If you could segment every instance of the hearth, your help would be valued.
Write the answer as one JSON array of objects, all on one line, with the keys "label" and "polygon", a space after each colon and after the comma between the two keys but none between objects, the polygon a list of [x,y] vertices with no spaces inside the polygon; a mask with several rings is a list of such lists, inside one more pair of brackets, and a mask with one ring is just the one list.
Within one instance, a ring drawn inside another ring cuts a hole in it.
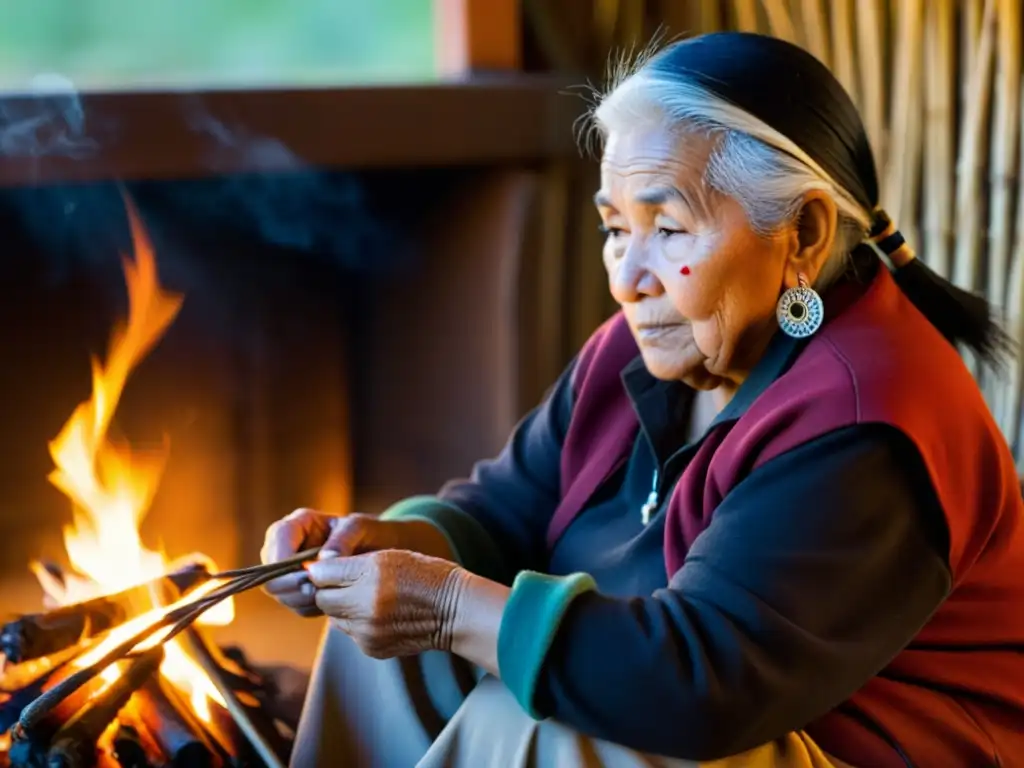
[{"label": "hearth", "polygon": [[[11,458],[0,469],[0,544],[6,568],[0,579],[4,613],[18,612],[0,634],[6,665],[0,680],[0,730],[11,728],[31,702],[77,672],[94,644],[185,590],[204,590],[213,571],[256,561],[265,526],[294,507],[311,504],[333,512],[379,509],[401,496],[429,491],[499,445],[515,416],[512,277],[530,177],[441,169],[413,173],[394,170],[367,176],[231,177],[185,182],[109,184],[0,191],[0,222],[18,289],[0,308],[0,355],[18,362],[18,375],[1,374],[5,401],[19,405],[0,437]],[[192,627],[162,649],[122,662],[75,693],[35,727],[8,744],[12,765],[277,765],[287,757],[297,708],[274,669],[299,678],[293,668],[309,665],[318,628],[246,594],[233,626]],[[32,559],[45,604],[23,590],[8,601],[14,571]],[[94,361],[88,402],[87,352],[98,349],[118,313],[125,315],[107,352]],[[74,501],[75,519],[60,543],[55,535],[67,518],[67,497]],[[317,196],[335,208],[311,212],[296,203]],[[205,618],[222,625],[233,618],[220,607]],[[302,216],[333,220],[337,231],[309,224]],[[172,561],[161,553],[206,552]],[[455,236],[445,228],[448,216],[461,223]]]},{"label": "hearth", "polygon": [[[276,768],[287,764],[295,722],[279,708],[274,681],[251,667],[240,649],[219,649],[197,628],[180,620],[182,631],[171,639],[166,632],[151,634],[161,612],[173,619],[189,616],[217,586],[202,567],[192,567],[121,592],[39,614],[20,616],[0,629],[0,648],[7,656],[0,678],[0,728],[6,733],[0,745],[0,764],[13,767],[75,768],[100,765],[123,768],[245,766]],[[192,663],[190,697],[178,678],[183,658]],[[124,653],[140,635],[151,633],[150,646],[140,642],[133,654]],[[115,655],[119,660],[106,664]]]},{"label": "hearth", "polygon": [[292,724],[272,716],[272,687],[238,656],[233,661],[206,639],[197,625],[229,623],[233,617],[232,596],[302,566],[303,560],[223,572],[204,556],[191,556],[176,569],[161,551],[145,547],[138,528],[158,490],[167,451],[142,454],[112,437],[111,429],[131,374],[170,328],[182,307],[182,297],[161,286],[152,244],[134,205],[126,198],[133,253],[123,259],[129,305],[126,318],[115,326],[105,357],[92,360],[92,395],[76,407],[48,448],[54,466],[48,481],[72,502],[74,523],[64,528],[64,542],[71,569],[37,563],[32,566],[53,609],[16,618],[0,629],[0,731],[5,733],[0,755],[11,767],[83,768],[100,764],[126,766],[167,765],[209,766],[248,765],[278,768],[287,762]]},{"label": "hearth", "polygon": [[[7,728],[42,690],[62,686],[101,639],[187,592],[191,599],[219,584],[210,574],[256,562],[266,526],[298,505],[333,511],[377,511],[403,496],[430,491],[498,449],[514,422],[554,376],[568,348],[553,297],[566,289],[562,266],[545,273],[539,261],[560,258],[567,247],[564,168],[551,165],[576,155],[569,128],[576,111],[552,83],[541,81],[334,92],[86,95],[90,129],[109,127],[88,156],[65,157],[44,152],[4,158],[0,192],[0,363],[0,456],[0,611],[11,620],[0,634],[0,649],[7,657],[0,683],[0,717]],[[163,647],[131,658],[74,694],[18,746],[14,758],[45,765],[45,751],[63,743],[62,759],[112,765],[270,764],[287,754],[304,669],[311,663],[319,626],[295,618],[252,590],[223,605]],[[68,454],[47,446],[96,383],[86,356],[103,350],[116,317],[127,315],[121,253],[138,276],[146,271],[130,235],[125,199],[132,201],[167,292],[154,326],[169,325],[140,346],[112,422],[102,403]],[[98,472],[140,478],[142,484],[110,482],[105,499],[133,519],[108,557],[110,542],[76,518],[77,537],[61,537],[70,495],[79,509],[97,494],[75,469],[97,446],[95,425],[107,428],[108,450]],[[188,116],[216,115],[223,130],[208,132]],[[278,102],[313,111],[302,120]],[[114,576],[128,563],[133,577]],[[170,674],[185,657],[185,674]]]}]

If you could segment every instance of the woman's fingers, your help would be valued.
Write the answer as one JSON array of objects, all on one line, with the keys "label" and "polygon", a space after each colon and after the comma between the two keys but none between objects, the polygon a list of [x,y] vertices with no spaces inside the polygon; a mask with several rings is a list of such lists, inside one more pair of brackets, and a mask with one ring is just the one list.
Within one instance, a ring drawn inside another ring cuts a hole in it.
[{"label": "woman's fingers", "polygon": [[332,517],[311,509],[298,509],[270,526],[266,532],[264,545],[261,551],[261,560],[265,563],[273,563],[288,558],[304,548],[320,546],[330,535]]},{"label": "woman's fingers", "polygon": [[329,534],[323,544],[319,557],[323,559],[348,556],[372,549],[380,549],[383,542],[379,541],[381,530],[379,521],[371,516],[358,513],[336,518],[331,521]]},{"label": "woman's fingers", "polygon": [[306,573],[301,571],[283,576],[273,580],[264,585],[264,588],[267,593],[275,597],[281,597],[288,594],[299,591],[303,585],[309,585],[309,579]]},{"label": "woman's fingers", "polygon": [[351,586],[361,579],[372,566],[372,557],[365,555],[346,557],[335,557],[328,559],[322,559],[309,564],[306,569],[306,574],[310,582],[317,588],[318,592],[326,589]]},{"label": "woman's fingers", "polygon": [[299,611],[312,610],[320,614],[320,610],[317,604],[316,592],[312,590],[308,592],[300,591],[278,597],[278,601],[283,605],[294,611]]},{"label": "woman's fingers", "polygon": [[[278,562],[291,556],[303,549],[318,546],[326,540],[331,531],[331,517],[312,509],[298,509],[268,528],[260,558],[265,563]],[[274,579],[263,586],[264,591],[289,608],[303,616],[320,615],[315,603],[315,589],[304,572],[297,572]]]}]

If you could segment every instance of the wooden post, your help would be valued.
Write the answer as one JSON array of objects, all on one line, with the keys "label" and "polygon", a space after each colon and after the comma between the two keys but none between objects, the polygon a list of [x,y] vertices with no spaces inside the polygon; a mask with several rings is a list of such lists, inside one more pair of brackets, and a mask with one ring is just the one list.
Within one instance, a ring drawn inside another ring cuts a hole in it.
[{"label": "wooden post", "polygon": [[436,55],[439,76],[447,78],[456,78],[482,71],[514,71],[522,66],[520,0],[434,0]]}]

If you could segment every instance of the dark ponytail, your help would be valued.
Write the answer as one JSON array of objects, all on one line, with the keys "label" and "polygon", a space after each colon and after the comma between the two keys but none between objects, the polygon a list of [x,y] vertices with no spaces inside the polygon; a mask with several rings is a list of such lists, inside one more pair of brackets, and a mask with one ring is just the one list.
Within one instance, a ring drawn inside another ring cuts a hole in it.
[{"label": "dark ponytail", "polygon": [[894,277],[901,290],[938,331],[954,346],[970,348],[980,360],[996,370],[1003,370],[1015,351],[1010,338],[994,316],[993,307],[984,297],[961,289],[939,275],[918,259],[884,210],[876,209],[869,239],[887,256],[894,266]]}]

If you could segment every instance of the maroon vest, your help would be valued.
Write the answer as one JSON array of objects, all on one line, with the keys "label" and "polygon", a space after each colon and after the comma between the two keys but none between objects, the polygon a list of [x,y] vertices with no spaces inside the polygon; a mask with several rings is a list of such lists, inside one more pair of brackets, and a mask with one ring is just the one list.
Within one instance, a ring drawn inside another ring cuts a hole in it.
[{"label": "maroon vest", "polygon": [[[955,351],[903,295],[887,270],[880,268],[878,276],[819,331],[788,370],[769,386],[739,419],[713,427],[674,488],[666,513],[665,558],[669,578],[681,567],[694,540],[708,526],[721,500],[754,469],[781,453],[837,429],[858,424],[885,423],[898,428],[914,442],[924,460],[948,522],[953,592],[906,649],[891,662],[884,677],[873,678],[839,710],[833,711],[806,728],[825,750],[856,766],[904,766],[892,749],[860,723],[864,717],[882,726],[918,766],[991,766],[996,743],[1002,755],[1020,755],[1024,765],[1024,653],[1024,617],[1024,508],[1014,460],[975,383]],[[617,314],[593,335],[579,356],[574,383],[576,401],[562,456],[562,499],[548,532],[552,545],[606,479],[628,459],[638,431],[637,418],[620,379],[620,371],[640,353],[621,314]]]}]

